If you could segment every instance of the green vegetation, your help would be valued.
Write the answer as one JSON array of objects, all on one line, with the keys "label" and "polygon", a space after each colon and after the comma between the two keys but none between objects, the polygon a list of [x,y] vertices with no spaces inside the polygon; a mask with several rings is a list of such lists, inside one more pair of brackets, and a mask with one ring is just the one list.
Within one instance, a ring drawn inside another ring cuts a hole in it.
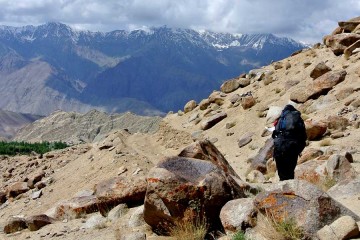
[{"label": "green vegetation", "polygon": [[303,230],[299,227],[297,225],[295,220],[293,219],[285,219],[282,221],[277,221],[279,222],[273,221],[273,223],[275,228],[277,232],[281,234],[286,240],[294,240],[301,239],[304,237]]},{"label": "green vegetation", "polygon": [[17,142],[0,142],[0,155],[6,155],[13,156],[18,154],[23,155],[27,155],[31,153],[31,152],[35,152],[39,154],[43,154],[50,151],[54,150],[61,149],[68,147],[67,143],[61,142],[45,142],[37,143]]},{"label": "green vegetation", "polygon": [[232,236],[231,240],[247,240],[246,236],[245,238],[245,233],[243,231],[239,231],[237,232]]}]

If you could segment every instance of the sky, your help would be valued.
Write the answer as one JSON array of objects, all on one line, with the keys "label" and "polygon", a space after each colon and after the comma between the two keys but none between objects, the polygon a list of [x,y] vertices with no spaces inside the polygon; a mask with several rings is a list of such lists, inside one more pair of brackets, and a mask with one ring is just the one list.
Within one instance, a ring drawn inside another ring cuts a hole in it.
[{"label": "sky", "polygon": [[124,30],[145,29],[151,27],[167,26],[177,28],[188,28],[198,30],[209,30],[217,32],[240,33],[272,33],[279,36],[286,36],[305,43],[314,43],[322,41],[322,37],[332,32],[338,25],[338,21],[345,21],[360,15],[360,0],[0,0],[0,25],[14,26],[39,25],[49,22],[59,22],[67,24],[76,29],[106,32],[117,30]]}]

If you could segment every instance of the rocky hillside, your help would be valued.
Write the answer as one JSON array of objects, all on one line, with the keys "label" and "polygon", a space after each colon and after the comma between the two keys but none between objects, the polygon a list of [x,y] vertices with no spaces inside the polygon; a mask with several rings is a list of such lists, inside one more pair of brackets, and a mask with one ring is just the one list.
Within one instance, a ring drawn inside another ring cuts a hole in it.
[{"label": "rocky hillside", "polygon": [[28,114],[24,114],[7,111],[1,110],[0,108],[0,142],[2,137],[4,141],[5,140],[8,140],[12,138],[18,130],[27,125],[35,121],[36,120],[41,118],[41,116]]},{"label": "rocky hillside", "polygon": [[93,110],[83,114],[72,112],[65,112],[59,111],[53,113],[49,116],[26,126],[23,128],[15,135],[14,140],[31,142],[52,141],[62,141],[71,144],[88,143],[101,140],[112,131],[118,129],[125,129],[131,133],[152,133],[157,131],[161,117],[146,117],[133,114],[129,112],[122,114],[116,114],[110,115],[106,113],[95,110]]},{"label": "rocky hillside", "polygon": [[[0,166],[3,173],[0,179],[1,189],[0,225],[4,227],[0,237],[7,239],[45,239],[50,238],[77,239],[158,239],[159,235],[173,234],[171,226],[177,226],[179,220],[206,219],[209,239],[230,239],[233,234],[243,230],[250,239],[359,239],[360,209],[360,154],[358,140],[360,136],[359,102],[360,76],[360,17],[339,23],[339,28],[324,38],[324,42],[264,67],[252,70],[237,78],[228,80],[202,101],[189,101],[182,110],[164,117],[155,133],[133,133],[122,130],[114,130],[101,140],[46,154],[42,157],[36,155],[10,158],[4,156]],[[290,103],[301,111],[306,124],[308,143],[298,161],[294,180],[278,182],[275,165],[272,159],[272,142],[268,129],[284,105]],[[283,225],[291,226],[285,232],[280,231]]]}]

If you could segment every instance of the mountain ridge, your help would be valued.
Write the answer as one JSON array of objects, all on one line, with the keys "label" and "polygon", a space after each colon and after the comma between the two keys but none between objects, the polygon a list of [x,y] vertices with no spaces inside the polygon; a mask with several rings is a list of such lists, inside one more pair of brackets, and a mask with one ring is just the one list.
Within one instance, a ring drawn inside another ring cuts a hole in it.
[{"label": "mountain ridge", "polygon": [[[238,74],[281,58],[306,46],[286,38],[280,38],[270,34],[229,34],[163,27],[132,31],[118,30],[105,33],[75,30],[65,24],[53,22],[37,26],[14,27],[0,26],[0,61],[4,63],[0,70],[1,83],[0,94],[7,95],[6,101],[0,103],[2,109],[46,115],[58,109],[70,111],[86,112],[93,108],[109,112],[122,112],[131,111],[137,114],[164,115],[165,112],[178,110],[190,98],[199,100],[206,96],[223,81]],[[29,107],[19,102],[23,97],[14,91],[9,81],[21,82],[20,86],[32,81],[40,89],[46,89],[42,92],[32,91],[28,96],[28,102],[38,102],[43,101],[48,103],[45,108],[40,104],[36,107]],[[42,74],[36,77],[28,75],[34,62],[52,70],[41,69]]]}]

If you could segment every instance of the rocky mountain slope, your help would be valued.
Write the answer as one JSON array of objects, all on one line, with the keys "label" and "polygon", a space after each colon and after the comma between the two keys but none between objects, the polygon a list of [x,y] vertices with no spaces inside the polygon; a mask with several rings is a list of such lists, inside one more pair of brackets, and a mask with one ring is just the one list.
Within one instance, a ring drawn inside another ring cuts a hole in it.
[{"label": "rocky mountain slope", "polygon": [[159,115],[178,108],[191,98],[200,99],[206,96],[224,80],[255,67],[267,64],[271,61],[280,59],[305,46],[287,38],[280,38],[270,34],[238,35],[215,33],[206,31],[200,32],[187,29],[154,28],[147,31],[139,30],[129,32],[120,30],[104,33],[99,32],[77,31],[62,23],[49,23],[35,27],[33,26],[20,27],[0,26],[0,92],[3,97],[0,108],[7,110],[46,115],[56,110],[73,111],[85,113],[94,108],[111,113],[131,111],[143,115]]},{"label": "rocky mountain slope", "polygon": [[4,140],[8,140],[12,138],[18,130],[27,125],[30,123],[34,122],[36,120],[41,118],[41,116],[34,115],[28,114],[23,114],[7,111],[1,110],[0,108],[0,139],[1,141],[1,136]]},{"label": "rocky mountain slope", "polygon": [[[252,70],[243,76],[228,80],[202,101],[189,101],[182,110],[167,115],[159,124],[159,129],[153,134],[115,130],[92,143],[80,144],[41,156],[3,157],[0,166],[3,174],[0,179],[3,193],[0,215],[0,224],[8,234],[1,233],[1,237],[8,239],[49,239],[55,237],[61,239],[157,239],[159,234],[169,232],[168,226],[181,219],[201,213],[208,218],[209,227],[224,232],[220,235],[215,231],[211,232],[216,238],[229,239],[233,233],[242,230],[252,239],[284,239],[282,235],[274,229],[274,223],[292,219],[308,239],[359,239],[360,193],[359,106],[360,52],[360,19],[356,19],[339,23],[339,28],[324,38],[324,44],[319,44],[264,67]],[[302,113],[308,133],[308,144],[298,162],[295,175],[296,179],[278,183],[275,167],[271,157],[271,138],[267,129],[284,105],[289,103],[294,104]],[[38,120],[36,130],[40,131]]]}]

